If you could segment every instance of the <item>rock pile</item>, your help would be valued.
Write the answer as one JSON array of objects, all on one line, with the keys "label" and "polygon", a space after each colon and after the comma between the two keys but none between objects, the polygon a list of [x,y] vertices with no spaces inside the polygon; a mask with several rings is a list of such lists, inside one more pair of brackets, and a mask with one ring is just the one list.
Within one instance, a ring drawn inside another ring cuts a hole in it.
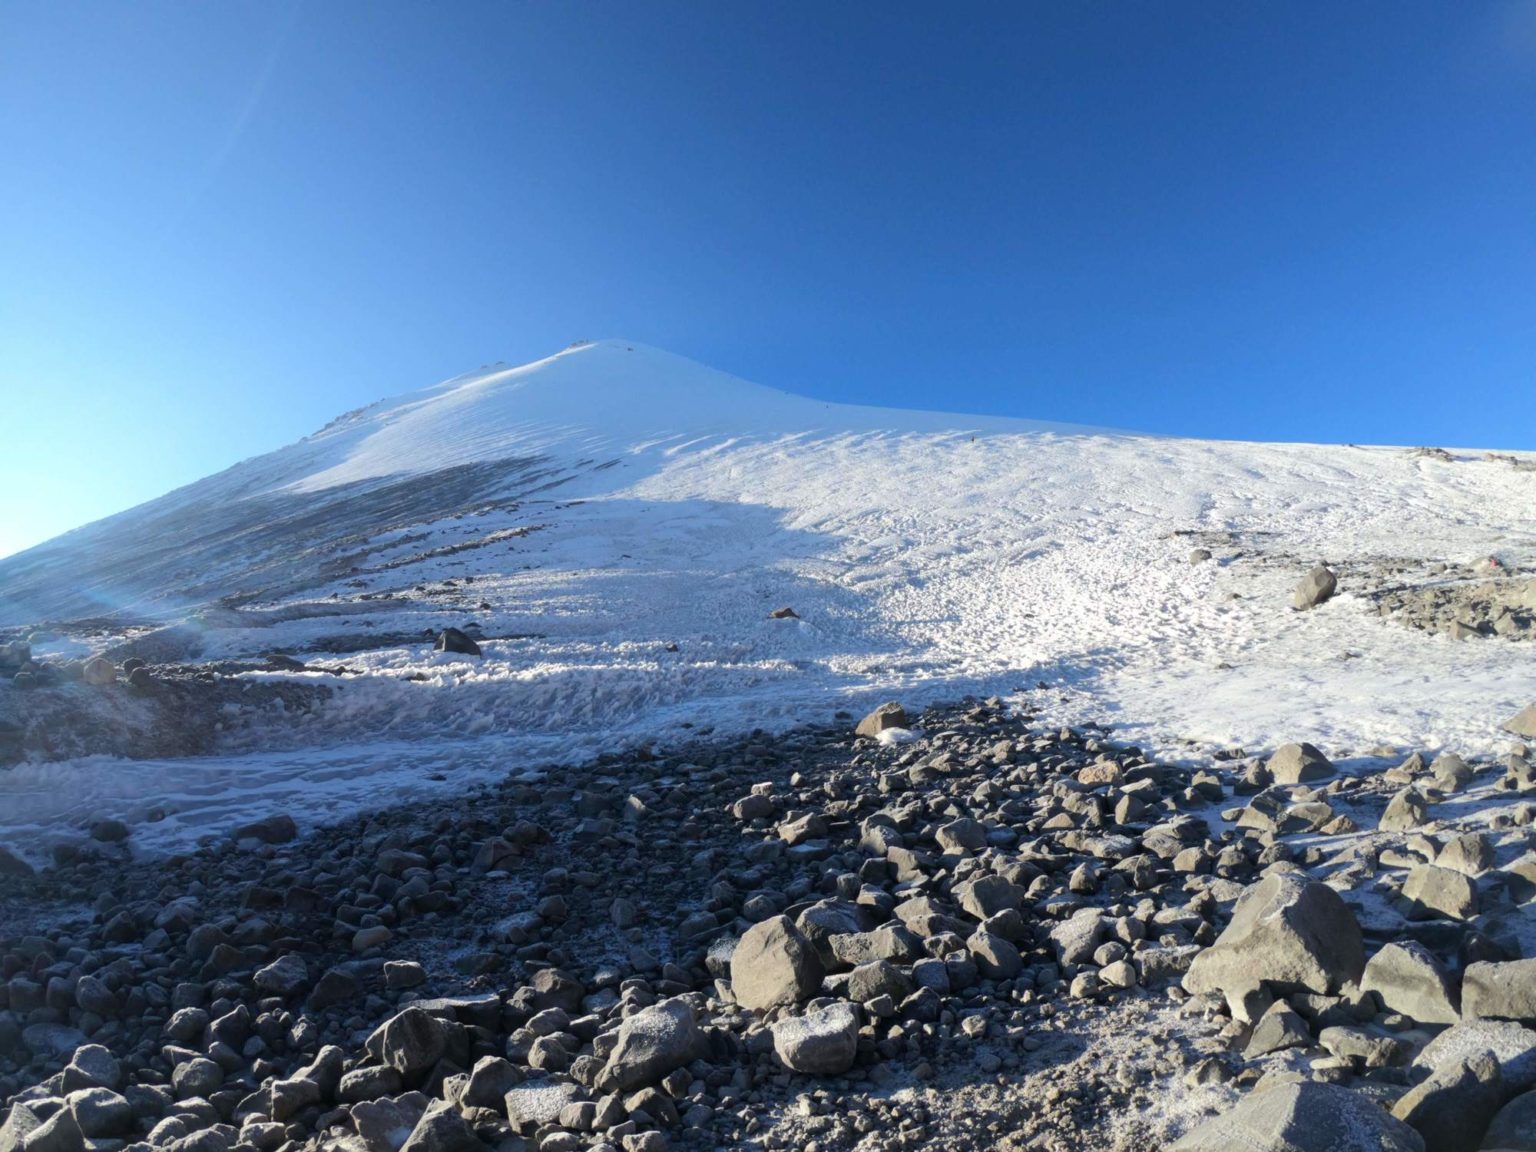
[{"label": "rock pile", "polygon": [[[0,1090],[10,1105],[0,1148],[40,1152],[288,1152],[306,1147],[372,1152],[763,1147],[880,1148],[1108,1147],[1114,1119],[1151,1106],[1150,1092],[1252,1089],[1241,1104],[1186,1135],[1180,1147],[1450,1148],[1470,1131],[1520,1131],[1536,1072],[1536,972],[1507,923],[1536,892],[1532,856],[1505,857],[1530,820],[1494,840],[1438,831],[1430,820],[1447,787],[1536,789],[1523,757],[1502,767],[1409,760],[1376,780],[1347,777],[1309,744],[1190,772],[1079,730],[1037,730],[993,700],[913,716],[885,708],[859,726],[605,758],[591,767],[359,819],[297,839],[292,821],[263,820],[189,856],[137,866],[120,837],[90,840],[63,853],[52,870],[1,880],[17,925],[81,901],[95,909],[89,920],[0,939]],[[1157,1003],[1183,1015],[1191,1031],[1165,1040],[1177,1063],[1159,1087],[1124,1068],[1083,1090],[1043,1089],[1002,1121],[882,1092],[961,1073],[972,1080],[1023,1075],[1060,1019],[1076,1020],[1089,1044],[1116,1012]],[[1373,833],[1390,790],[1413,788],[1424,804]],[[896,746],[874,738],[893,725],[924,733]],[[1397,907],[1353,903],[1355,889],[1377,890]],[[1169,1127],[1120,1147],[1161,1147]]]}]

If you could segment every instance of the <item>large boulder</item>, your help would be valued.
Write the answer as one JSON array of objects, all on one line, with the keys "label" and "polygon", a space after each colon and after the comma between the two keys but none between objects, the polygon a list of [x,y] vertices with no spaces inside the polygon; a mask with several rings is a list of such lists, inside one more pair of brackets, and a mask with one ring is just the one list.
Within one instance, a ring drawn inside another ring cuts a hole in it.
[{"label": "large boulder", "polygon": [[1483,1134],[1505,1098],[1505,1089],[1498,1064],[1491,1052],[1483,1051],[1439,1068],[1397,1100],[1392,1109],[1392,1115],[1415,1129],[1423,1138],[1427,1152],[1476,1152]]},{"label": "large boulder", "polygon": [[1328,995],[1359,979],[1366,964],[1361,931],[1353,914],[1333,889],[1291,872],[1275,872],[1252,886],[1238,899],[1232,920],[1214,944],[1196,957],[1182,983],[1192,993],[1220,991],[1230,997],[1265,982],[1278,992],[1308,991]]},{"label": "large boulder", "polygon": [[1329,600],[1337,591],[1337,579],[1335,574],[1323,564],[1312,568],[1296,587],[1293,596],[1293,607],[1297,610],[1305,610],[1313,608]]},{"label": "large boulder", "polygon": [[1408,787],[1393,796],[1379,821],[1378,828],[1385,832],[1405,832],[1419,828],[1424,824],[1427,814],[1427,800],[1416,788]]},{"label": "large boulder", "polygon": [[1502,726],[1505,730],[1515,735],[1528,739],[1536,739],[1536,703],[1527,706],[1504,722]]},{"label": "large boulder", "polygon": [[308,967],[303,957],[295,953],[287,953],[254,973],[253,983],[257,989],[270,995],[285,998],[292,996],[306,987],[309,980]]},{"label": "large boulder", "polygon": [[1305,783],[1326,778],[1334,773],[1334,766],[1321,751],[1308,742],[1284,744],[1267,760],[1266,766],[1275,784],[1292,784]]},{"label": "large boulder", "polygon": [[1414,1065],[1432,1072],[1484,1051],[1492,1052],[1499,1065],[1503,1081],[1512,1093],[1536,1088],[1536,1032],[1513,1022],[1490,1020],[1472,1020],[1451,1026],[1431,1040],[1414,1059]]},{"label": "large boulder", "polygon": [[858,1016],[853,1006],[842,1000],[799,1017],[786,1018],[775,1023],[772,1030],[774,1049],[782,1063],[791,1070],[812,1075],[839,1075],[851,1067],[857,1054]]},{"label": "large boulder", "polygon": [[1460,872],[1430,864],[1421,864],[1412,869],[1403,885],[1402,894],[1407,904],[1407,915],[1414,920],[1445,918],[1464,920],[1472,918],[1478,911],[1478,896],[1476,886],[1470,878]]},{"label": "large boulder", "polygon": [[1536,1092],[1528,1092],[1516,1097],[1504,1106],[1493,1118],[1480,1146],[1481,1152],[1536,1152]]},{"label": "large boulder", "polygon": [[1420,1135],[1406,1124],[1390,1116],[1367,1097],[1340,1086],[1308,1081],[1280,1085],[1251,1093],[1229,1111],[1199,1126],[1170,1147],[1169,1152],[1390,1152],[1426,1152]]},{"label": "large boulder", "polygon": [[604,1091],[628,1091],[656,1082],[668,1073],[691,1062],[702,1054],[706,1041],[697,1024],[693,1010],[685,1000],[671,999],[642,1010],[624,1021],[618,1031],[617,1040],[598,1079],[598,1087]]},{"label": "large boulder", "polygon": [[903,706],[895,702],[889,702],[878,707],[863,718],[856,727],[856,735],[875,738],[885,729],[910,727],[909,717]]},{"label": "large boulder", "polygon": [[1367,963],[1360,981],[1361,992],[1375,993],[1387,1009],[1426,1024],[1455,1024],[1460,1018],[1457,993],[1448,974],[1429,950],[1415,940],[1386,944]]},{"label": "large boulder", "polygon": [[733,995],[743,1007],[756,1010],[798,1003],[809,998],[819,989],[824,975],[823,965],[813,945],[799,932],[788,918],[780,915],[756,924],[743,935],[732,955],[730,969]]},{"label": "large boulder", "polygon": [[418,1006],[408,1007],[385,1022],[370,1037],[366,1046],[383,1063],[395,1069],[407,1078],[426,1074],[447,1051],[448,1037],[443,1021]]},{"label": "large boulder", "polygon": [[1536,958],[1502,962],[1479,962],[1468,965],[1463,975],[1462,994],[1462,1012],[1467,1019],[1495,1019],[1536,1022]]},{"label": "large boulder", "polygon": [[984,921],[995,915],[1010,910],[1020,910],[1027,897],[1027,890],[1000,876],[989,874],[959,883],[954,889],[954,895],[963,910],[972,917]]}]

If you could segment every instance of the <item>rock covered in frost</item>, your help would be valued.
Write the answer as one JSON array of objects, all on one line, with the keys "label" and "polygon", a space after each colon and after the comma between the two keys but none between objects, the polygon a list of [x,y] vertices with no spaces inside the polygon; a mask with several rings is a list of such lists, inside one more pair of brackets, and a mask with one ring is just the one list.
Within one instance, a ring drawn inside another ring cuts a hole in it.
[{"label": "rock covered in frost", "polygon": [[657,1081],[670,1072],[691,1062],[700,1055],[705,1045],[704,1037],[698,1026],[693,1009],[683,999],[671,999],[644,1009],[625,1020],[618,1030],[617,1040],[598,1081],[598,1087],[605,1091],[628,1091]]},{"label": "rock covered in frost", "polygon": [[1344,1087],[1311,1081],[1283,1084],[1252,1093],[1227,1112],[1201,1125],[1171,1146],[1168,1152],[1235,1152],[1240,1149],[1256,1152],[1424,1152],[1424,1143],[1416,1130],[1385,1112],[1371,1100]]},{"label": "rock covered in frost", "polygon": [[786,1018],[774,1024],[772,1031],[775,1052],[787,1068],[810,1075],[839,1075],[851,1067],[857,1054],[858,1016],[852,1005],[839,1001],[807,1013],[803,1016]]}]

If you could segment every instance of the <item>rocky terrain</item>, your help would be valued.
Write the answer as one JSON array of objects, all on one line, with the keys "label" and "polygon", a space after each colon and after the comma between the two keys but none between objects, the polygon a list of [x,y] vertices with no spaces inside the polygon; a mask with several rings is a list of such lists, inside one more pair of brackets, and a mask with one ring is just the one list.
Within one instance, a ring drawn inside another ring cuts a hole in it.
[{"label": "rocky terrain", "polygon": [[1499,762],[1419,757],[1336,765],[1310,745],[1286,745],[1261,760],[1236,750],[1198,770],[1167,765],[1090,730],[1052,730],[994,698],[910,716],[896,704],[828,728],[652,749],[378,812],[298,838],[293,819],[272,816],[171,859],[136,861],[130,828],[107,820],[41,870],[0,857],[0,1086],[8,1107],[0,1152],[367,1150],[762,1148],[1457,1149],[1536,1147],[1536,937],[1528,902],[1536,893],[1536,769],[1518,743]]},{"label": "rocky terrain", "polygon": [[500,365],[350,413],[311,437],[0,562],[0,1152],[655,1152],[678,1149],[1396,1152],[1536,1152],[1536,694],[1526,641],[1536,637],[1532,459],[1429,449],[1201,442],[1014,421],[827,405],[752,385],[644,346],[604,340],[514,370]]}]

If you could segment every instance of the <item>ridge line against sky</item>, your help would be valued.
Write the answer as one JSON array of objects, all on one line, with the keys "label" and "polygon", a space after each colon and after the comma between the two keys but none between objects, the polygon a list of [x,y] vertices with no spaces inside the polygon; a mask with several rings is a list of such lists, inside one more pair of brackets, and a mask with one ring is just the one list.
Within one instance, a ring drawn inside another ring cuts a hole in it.
[{"label": "ridge line against sky", "polygon": [[13,433],[0,457],[0,483],[14,496],[0,522],[2,556],[310,434],[340,413],[496,361],[526,363],[578,338],[621,333],[770,387],[829,401],[1040,419],[1226,439],[1536,447],[1536,1],[1228,7],[1217,3],[927,6],[640,4],[328,6],[304,0],[199,7],[163,0],[118,7],[19,0],[0,11],[0,254],[0,389]]}]

